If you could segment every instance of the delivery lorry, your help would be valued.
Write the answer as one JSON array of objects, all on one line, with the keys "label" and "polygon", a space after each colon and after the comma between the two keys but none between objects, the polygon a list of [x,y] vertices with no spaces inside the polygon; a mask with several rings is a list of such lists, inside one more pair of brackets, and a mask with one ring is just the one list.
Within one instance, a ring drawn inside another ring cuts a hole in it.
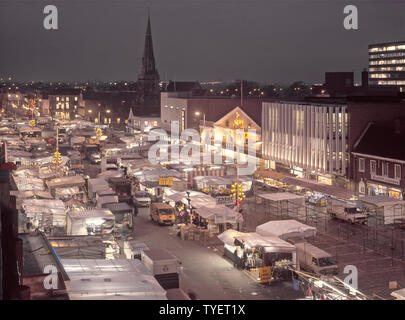
[{"label": "delivery lorry", "polygon": [[327,206],[327,212],[334,218],[345,221],[352,223],[350,224],[359,223],[364,224],[367,222],[368,216],[365,212],[354,204],[344,201],[334,200],[336,199],[329,199]]},{"label": "delivery lorry", "polygon": [[175,221],[175,213],[174,208],[169,205],[165,203],[153,203],[150,207],[150,214],[151,220],[159,224],[168,225],[173,225]]},{"label": "delivery lorry", "polygon": [[297,257],[299,269],[301,269],[313,273],[321,275],[334,275],[338,274],[338,267],[332,255],[321,249],[307,242],[301,242],[295,244],[297,251]]}]

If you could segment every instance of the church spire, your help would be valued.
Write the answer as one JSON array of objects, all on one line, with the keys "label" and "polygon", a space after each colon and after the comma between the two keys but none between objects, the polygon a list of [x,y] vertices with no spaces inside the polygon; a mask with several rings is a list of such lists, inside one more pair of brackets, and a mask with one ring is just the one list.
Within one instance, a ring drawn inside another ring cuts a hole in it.
[{"label": "church spire", "polygon": [[142,75],[152,74],[156,73],[155,62],[155,60],[153,50],[153,45],[151,29],[150,17],[149,8],[148,11],[148,19],[146,32],[145,39],[145,43],[143,56],[142,61]]}]

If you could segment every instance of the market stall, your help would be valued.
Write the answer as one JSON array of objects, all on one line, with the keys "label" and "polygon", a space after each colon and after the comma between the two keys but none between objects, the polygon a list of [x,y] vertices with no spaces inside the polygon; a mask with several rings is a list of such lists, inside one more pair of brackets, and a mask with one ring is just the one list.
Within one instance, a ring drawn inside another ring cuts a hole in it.
[{"label": "market stall", "polygon": [[57,234],[64,234],[66,226],[66,214],[67,208],[61,200],[39,199],[25,199],[22,203],[22,210],[21,214],[25,217],[19,221],[24,224],[19,227],[28,232],[38,229],[46,233],[54,235]]},{"label": "market stall", "polygon": [[279,217],[283,216],[304,217],[306,216],[305,197],[298,195],[286,192],[282,192],[278,193],[273,193],[259,194],[258,197],[264,200],[265,212]]},{"label": "market stall", "polygon": [[217,233],[222,232],[230,228],[236,229],[240,229],[243,219],[240,213],[225,206],[207,207],[202,206],[194,210],[196,217],[194,218],[192,223],[199,226],[203,226],[208,229],[212,233]]},{"label": "market stall", "polygon": [[106,209],[95,209],[91,210],[73,211],[68,212],[67,217],[67,235],[91,235],[108,234],[113,232],[115,221],[115,216],[110,210]]},{"label": "market stall", "polygon": [[273,280],[291,280],[292,274],[289,268],[296,268],[296,250],[295,246],[275,236],[264,236],[257,233],[244,233],[233,230],[228,230],[217,237],[224,243],[224,255],[231,260],[239,268],[244,269],[251,278],[258,282],[267,283]]},{"label": "market stall", "polygon": [[279,238],[285,240],[293,238],[303,238],[314,237],[316,234],[317,228],[306,225],[295,220],[273,220],[275,221],[270,221],[256,227],[256,233],[265,236],[274,236]]},{"label": "market stall", "polygon": [[[405,223],[405,200],[399,200],[392,198],[384,196],[366,196],[364,197],[360,197],[359,200],[364,206],[367,210],[370,215],[370,218],[375,218],[375,225],[400,224]],[[369,223],[373,224],[370,220],[373,220],[369,218]]]}]

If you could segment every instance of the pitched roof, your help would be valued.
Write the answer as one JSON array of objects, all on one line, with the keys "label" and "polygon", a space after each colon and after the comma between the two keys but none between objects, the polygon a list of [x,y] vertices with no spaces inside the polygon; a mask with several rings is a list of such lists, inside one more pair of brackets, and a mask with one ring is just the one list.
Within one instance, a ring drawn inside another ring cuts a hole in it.
[{"label": "pitched roof", "polygon": [[377,125],[373,124],[367,131],[354,151],[360,153],[364,154],[405,161],[405,131],[403,125],[398,132],[395,127],[394,124],[390,126],[384,125]]}]

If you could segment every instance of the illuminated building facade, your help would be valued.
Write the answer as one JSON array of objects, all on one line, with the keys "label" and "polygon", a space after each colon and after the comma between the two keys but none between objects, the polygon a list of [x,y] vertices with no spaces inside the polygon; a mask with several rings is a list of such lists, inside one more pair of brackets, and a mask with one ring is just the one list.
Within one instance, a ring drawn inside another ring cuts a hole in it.
[{"label": "illuminated building facade", "polygon": [[338,176],[345,177],[349,158],[347,141],[348,137],[348,121],[347,104],[327,104],[284,102],[264,102],[262,112],[262,153],[264,160],[268,160],[268,166],[275,168],[277,163],[289,168],[291,172],[299,176],[308,178],[314,176],[319,181],[332,184],[332,178]]},{"label": "illuminated building facade", "polygon": [[369,45],[369,85],[372,86],[398,87],[401,92],[405,90],[405,40],[400,42],[396,42],[376,44]]},{"label": "illuminated building facade", "polygon": [[49,110],[52,117],[60,119],[72,120],[78,117],[79,113],[79,109],[83,103],[83,97],[80,89],[60,89],[48,95],[49,105]]}]

